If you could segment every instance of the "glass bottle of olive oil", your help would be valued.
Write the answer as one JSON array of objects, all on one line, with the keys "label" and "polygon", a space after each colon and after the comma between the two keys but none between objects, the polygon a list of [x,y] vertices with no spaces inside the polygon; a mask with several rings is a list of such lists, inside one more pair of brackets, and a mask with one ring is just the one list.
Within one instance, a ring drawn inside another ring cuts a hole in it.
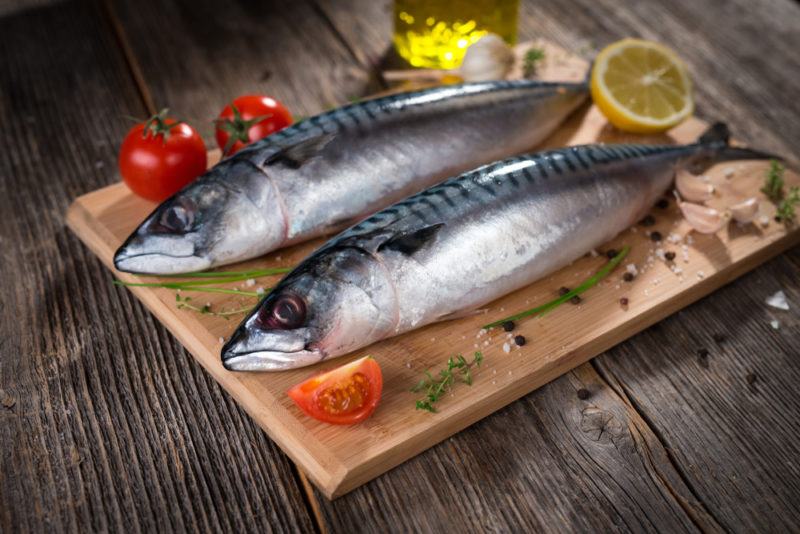
[{"label": "glass bottle of olive oil", "polygon": [[394,43],[399,54],[415,67],[451,69],[459,66],[468,47],[487,33],[496,33],[510,44],[514,44],[517,36],[517,23],[519,0],[395,0],[394,9]]}]

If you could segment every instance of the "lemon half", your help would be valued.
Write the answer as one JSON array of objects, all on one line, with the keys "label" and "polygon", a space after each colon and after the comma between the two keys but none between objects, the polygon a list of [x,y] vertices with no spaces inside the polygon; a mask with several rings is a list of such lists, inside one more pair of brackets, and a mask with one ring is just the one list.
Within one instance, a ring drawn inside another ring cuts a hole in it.
[{"label": "lemon half", "polygon": [[609,45],[598,54],[591,75],[591,94],[596,105],[612,124],[623,131],[639,133],[654,133],[664,131],[676,125],[691,115],[694,108],[691,83],[685,64],[672,50],[660,44],[645,40],[628,38]]}]

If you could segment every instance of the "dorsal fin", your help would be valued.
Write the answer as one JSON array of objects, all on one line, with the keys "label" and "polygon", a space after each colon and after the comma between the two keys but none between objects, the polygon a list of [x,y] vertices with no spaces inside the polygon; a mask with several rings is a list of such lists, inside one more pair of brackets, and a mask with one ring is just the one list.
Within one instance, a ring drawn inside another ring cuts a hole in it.
[{"label": "dorsal fin", "polygon": [[377,251],[388,250],[394,250],[406,255],[412,255],[423,246],[434,238],[437,233],[444,225],[444,223],[438,223],[410,232],[405,232],[394,236],[388,239],[378,246]]},{"label": "dorsal fin", "polygon": [[266,165],[272,165],[280,163],[290,168],[295,169],[299,168],[306,162],[321,152],[334,138],[335,134],[329,133],[309,138],[282,149],[271,156],[263,163]]}]

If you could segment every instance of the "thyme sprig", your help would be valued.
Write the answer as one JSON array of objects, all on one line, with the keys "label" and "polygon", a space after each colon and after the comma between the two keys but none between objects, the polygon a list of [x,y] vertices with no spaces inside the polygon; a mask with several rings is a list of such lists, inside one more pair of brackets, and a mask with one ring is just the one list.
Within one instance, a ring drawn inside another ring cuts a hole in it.
[{"label": "thyme sprig", "polygon": [[608,262],[596,273],[574,289],[544,304],[508,317],[501,319],[483,326],[484,330],[499,326],[508,321],[515,322],[526,317],[534,315],[542,315],[568,301],[574,297],[583,293],[594,286],[614,270],[619,263],[625,258],[630,250],[630,246],[626,245]]},{"label": "thyme sprig", "polygon": [[150,287],[172,289],[176,290],[176,306],[180,309],[188,309],[201,314],[206,314],[224,317],[249,312],[253,307],[244,307],[233,310],[212,310],[210,304],[199,306],[190,303],[192,297],[181,297],[180,292],[184,291],[229,294],[255,298],[260,300],[264,298],[271,288],[261,288],[257,291],[247,291],[237,288],[216,287],[216,284],[253,280],[263,277],[281,274],[291,271],[292,267],[281,267],[279,268],[255,269],[243,271],[212,271],[188,273],[175,275],[161,275],[168,281],[154,282],[130,282],[119,280],[112,281],[116,285],[130,287]]},{"label": "thyme sprig", "polygon": [[790,188],[789,193],[780,202],[777,207],[776,218],[779,222],[790,223],[795,219],[795,207],[800,204],[800,188],[796,186]]},{"label": "thyme sprig", "polygon": [[482,352],[476,351],[472,361],[468,362],[461,354],[449,357],[446,369],[442,369],[435,377],[430,371],[425,371],[425,377],[415,386],[410,391],[415,392],[425,392],[425,397],[416,401],[416,409],[428,411],[432,413],[436,412],[434,404],[440,400],[442,396],[452,389],[457,380],[468,385],[472,385],[472,367],[479,367],[483,359]]},{"label": "thyme sprig", "polygon": [[760,189],[772,202],[776,203],[782,200],[784,195],[784,181],[783,174],[785,169],[783,165],[776,160],[771,160],[769,168],[766,173],[764,186]]},{"label": "thyme sprig", "polygon": [[532,47],[526,51],[523,60],[523,74],[526,79],[535,75],[539,64],[545,58],[545,52],[542,48]]},{"label": "thyme sprig", "polygon": [[222,309],[218,311],[212,309],[212,306],[209,302],[201,306],[197,306],[191,303],[191,297],[183,297],[178,293],[176,293],[176,307],[179,309],[188,309],[204,315],[209,315],[222,317],[228,320],[230,316],[238,315],[250,312],[253,308],[253,306],[248,306],[237,309],[229,310]]}]

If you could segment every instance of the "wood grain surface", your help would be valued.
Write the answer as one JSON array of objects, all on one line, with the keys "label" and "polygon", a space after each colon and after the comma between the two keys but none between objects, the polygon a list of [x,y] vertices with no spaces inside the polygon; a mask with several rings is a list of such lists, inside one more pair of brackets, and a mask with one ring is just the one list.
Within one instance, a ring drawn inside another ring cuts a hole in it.
[{"label": "wood grain surface", "polygon": [[[374,531],[484,528],[503,532],[536,525],[542,530],[769,530],[773,527],[797,528],[797,462],[798,378],[800,249],[795,249],[380,478],[333,503],[310,492],[283,454],[125,291],[113,289],[99,262],[63,228],[63,213],[72,197],[108,183],[118,144],[128,125],[123,115],[143,116],[147,105],[170,105],[202,122],[237,90],[275,93],[302,116],[331,106],[325,90],[344,103],[360,85],[367,92],[373,63],[384,58],[389,47],[390,2],[367,0],[263,5],[178,2],[161,13],[154,2],[104,4],[16,0],[0,7],[0,211],[0,272],[7,276],[0,297],[0,522],[1,531],[280,530]],[[789,155],[800,138],[797,98],[800,5],[790,0],[655,1],[522,1],[520,37],[546,37],[578,53],[631,34],[654,38],[680,49],[698,83],[698,114],[707,119],[725,118],[741,139]],[[257,29],[272,17],[310,28],[301,40],[288,31],[279,43]],[[321,74],[334,62],[365,71],[364,81],[341,83]],[[305,59],[264,76],[278,46]],[[794,306],[788,313],[764,307],[764,297],[783,287]],[[584,403],[614,415],[589,418],[582,428],[607,428],[595,439],[581,437]],[[235,68],[216,78],[220,62],[235,54]],[[592,392],[587,402],[575,397],[578,384]],[[214,41],[225,47],[225,57],[214,56]],[[631,419],[644,437],[632,438]],[[317,53],[301,56],[301,51],[318,44]],[[701,347],[710,350],[707,360],[696,355]],[[781,321],[780,331],[770,328],[772,318]],[[302,21],[292,15],[301,4]],[[175,40],[190,47],[169,48]],[[288,87],[282,77],[298,77]]]},{"label": "wood grain surface", "polygon": [[[520,322],[514,332],[530,340],[522,347],[504,347],[513,335],[497,328],[482,336],[481,325],[554,298],[559,287],[574,286],[598,270],[609,259],[586,255],[548,276],[484,306],[483,313],[424,327],[375,343],[343,358],[310,367],[274,373],[237,373],[224,370],[219,356],[223,341],[228,338],[245,315],[229,318],[178,309],[174,290],[137,286],[128,287],[328,497],[340,496],[562,374],[800,242],[800,230],[780,224],[732,225],[713,235],[692,234],[674,202],[651,210],[652,228],[636,224],[607,243],[598,244],[598,251],[632,249],[623,264],[639,268],[635,280],[623,282],[621,268],[582,297],[580,306],[566,305],[542,317]],[[304,416],[284,393],[314,372],[330,369],[370,354],[383,370],[383,391],[380,409],[365,423],[351,427],[331,426]],[[116,272],[113,265],[114,253],[155,206],[134,195],[121,182],[78,197],[69,208],[66,219],[69,228],[124,282],[175,281]],[[419,394],[410,391],[426,370],[437,370],[453,354],[471,355],[478,348],[485,359],[470,390],[444,398],[435,415],[413,409]],[[703,173],[716,190],[709,204],[724,207],[750,197],[760,198],[758,218],[773,219],[774,205],[760,193],[768,161],[743,161],[720,164]],[[552,147],[602,141],[618,144],[634,136],[609,131],[607,121],[595,107],[572,115],[542,146]],[[540,40],[538,44],[552,60],[540,64],[539,74],[543,80],[580,79],[587,65],[551,44]],[[230,270],[240,271],[296,265],[324,241],[319,239],[230,266]],[[660,139],[635,137],[638,142],[692,143],[708,128],[704,122],[692,117]],[[201,296],[213,310],[249,309],[255,301],[227,293]],[[783,176],[787,187],[800,186],[800,176],[787,170]],[[675,262],[657,260],[657,250],[673,252]],[[220,284],[231,290],[247,289],[246,283]],[[273,286],[278,278],[253,280],[261,286]],[[660,231],[664,240],[657,244],[646,234]],[[623,296],[630,302],[623,308],[618,303]]]}]

